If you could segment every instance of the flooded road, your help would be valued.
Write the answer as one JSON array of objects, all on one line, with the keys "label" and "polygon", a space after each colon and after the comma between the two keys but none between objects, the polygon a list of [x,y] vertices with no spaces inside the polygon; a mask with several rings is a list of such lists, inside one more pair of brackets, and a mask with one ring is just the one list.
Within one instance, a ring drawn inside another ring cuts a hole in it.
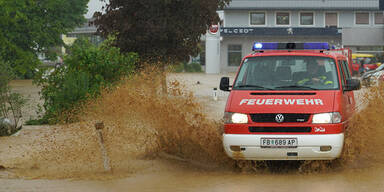
[{"label": "flooded road", "polygon": [[268,173],[262,174],[245,174],[226,172],[196,172],[184,171],[179,173],[155,174],[147,175],[116,182],[116,186],[123,186],[118,188],[112,188],[122,192],[124,188],[134,191],[224,191],[230,192],[237,191],[247,192],[258,191],[296,191],[300,192],[311,191],[338,192],[347,191],[384,191],[384,185],[382,179],[378,179],[384,176],[383,172],[359,171],[348,171],[341,173],[335,173],[308,175],[284,174],[272,174]]},{"label": "flooded road", "polygon": [[383,180],[384,174],[383,167],[379,167],[359,170],[346,170],[341,172],[318,174],[277,174],[265,173],[261,174],[249,173],[239,173],[228,171],[216,171],[196,170],[184,167],[179,163],[166,163],[155,163],[154,166],[173,167],[167,170],[152,170],[146,173],[138,173],[123,179],[105,180],[82,181],[60,180],[33,180],[11,179],[0,179],[0,191],[98,191],[102,192],[113,191],[158,191],[162,192],[171,191],[195,191],[203,192],[208,191],[227,192],[239,191],[243,192],[264,191],[293,191],[304,192],[308,191],[331,192],[358,191],[384,191],[384,185]]},{"label": "flooded road", "polygon": [[[153,79],[147,79],[148,87],[133,87],[134,83],[119,87],[118,91],[104,95],[101,100],[88,106],[81,123],[54,127],[26,127],[18,135],[0,139],[0,178],[0,191],[136,191],[328,191],[384,191],[384,167],[383,163],[384,136],[381,130],[384,126],[384,120],[381,120],[383,103],[377,97],[374,103],[365,104],[370,110],[364,112],[353,121],[353,133],[349,145],[350,149],[341,160],[329,166],[327,162],[319,164],[311,163],[301,171],[297,168],[281,164],[257,169],[253,166],[245,166],[246,170],[238,168],[240,163],[226,158],[221,146],[220,133],[221,124],[217,118],[222,116],[226,95],[221,93],[218,101],[214,101],[211,96],[213,87],[219,83],[219,76],[200,74],[178,74],[172,76],[169,80],[174,87],[170,89],[171,98],[158,97],[151,89]],[[107,126],[103,133],[113,173],[104,173],[96,132],[92,125],[100,120]],[[189,86],[196,95],[197,101],[182,92],[173,78]],[[363,99],[359,98],[359,102],[363,104]],[[19,89],[24,91],[18,82]]]}]

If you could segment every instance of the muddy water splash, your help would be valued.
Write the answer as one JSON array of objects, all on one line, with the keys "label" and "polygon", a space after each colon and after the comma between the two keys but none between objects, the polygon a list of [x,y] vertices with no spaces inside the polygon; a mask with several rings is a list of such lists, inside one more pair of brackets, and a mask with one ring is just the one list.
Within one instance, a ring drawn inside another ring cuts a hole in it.
[{"label": "muddy water splash", "polygon": [[214,168],[224,165],[230,167],[235,163],[224,154],[221,141],[222,123],[208,120],[203,112],[202,106],[190,92],[186,92],[177,81],[169,82],[168,94],[164,94],[161,90],[161,80],[162,76],[158,74],[158,70],[151,69],[127,79],[114,89],[104,91],[98,100],[89,102],[83,105],[79,117],[80,123],[64,125],[44,131],[39,135],[34,137],[28,148],[20,150],[21,154],[17,157],[2,161],[0,157],[0,163],[8,168],[14,170],[19,176],[34,178],[92,178],[100,175],[104,176],[103,161],[101,156],[95,124],[100,122],[104,123],[103,135],[112,170],[112,175],[123,176],[150,167],[151,163],[148,159],[158,158],[159,154],[163,154],[190,162]]},{"label": "muddy water splash", "polygon": [[381,84],[378,86],[367,89],[362,98],[361,104],[362,109],[352,118],[350,122],[349,127],[346,132],[345,150],[343,152],[342,161],[354,164],[358,163],[362,161],[373,163],[382,162],[384,159],[384,84]]},{"label": "muddy water splash", "polygon": [[360,168],[375,167],[383,162],[384,158],[384,83],[378,86],[362,89],[357,98],[357,103],[356,113],[349,121],[348,127],[345,133],[345,142],[341,158],[333,161],[305,161],[299,169],[303,172],[321,172],[342,169],[358,169]]},{"label": "muddy water splash", "polygon": [[129,152],[136,152],[135,156],[149,156],[156,155],[160,153],[167,153],[184,159],[191,160],[205,164],[210,163],[215,166],[228,160],[223,151],[221,137],[221,123],[208,120],[203,113],[203,109],[190,92],[185,92],[181,85],[176,81],[170,82],[169,87],[168,94],[163,94],[161,90],[161,76],[156,72],[150,72],[148,73],[141,73],[129,79],[115,90],[111,92],[106,92],[98,102],[90,105],[81,121],[89,121],[95,120],[104,122],[106,126],[105,134],[107,148],[111,158],[112,169],[121,169],[121,163],[128,157],[132,156]]},{"label": "muddy water splash", "polygon": [[[78,123],[51,128],[36,135],[31,135],[31,141],[20,147],[18,142],[8,150],[14,156],[0,157],[1,165],[12,170],[20,176],[34,178],[107,178],[119,176],[123,177],[152,166],[150,159],[158,158],[159,154],[166,154],[190,162],[208,166],[216,169],[223,166],[228,168],[237,167],[236,170],[263,172],[302,172],[307,173],[327,171],[336,169],[366,166],[371,166],[383,160],[384,128],[384,121],[382,117],[384,106],[383,95],[383,87],[366,90],[361,103],[365,103],[363,108],[350,120],[350,125],[347,130],[344,150],[341,158],[334,161],[277,162],[273,161],[235,161],[230,159],[224,154],[221,137],[222,131],[222,122],[215,122],[207,119],[204,113],[203,107],[192,94],[187,91],[177,81],[169,82],[168,94],[163,94],[161,90],[161,75],[153,69],[133,76],[120,85],[116,89],[105,91],[99,99],[85,104]],[[107,151],[112,169],[112,173],[105,174],[96,131],[94,125],[102,121],[105,126],[103,134]],[[20,148],[18,153],[14,153],[16,148]],[[7,138],[9,142],[13,139]]]}]

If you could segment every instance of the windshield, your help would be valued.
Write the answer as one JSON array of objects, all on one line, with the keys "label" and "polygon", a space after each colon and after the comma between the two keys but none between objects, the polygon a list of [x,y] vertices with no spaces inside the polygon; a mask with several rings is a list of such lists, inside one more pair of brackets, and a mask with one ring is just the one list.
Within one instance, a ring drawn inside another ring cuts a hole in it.
[{"label": "windshield", "polygon": [[336,65],[333,59],[327,57],[305,56],[262,56],[260,57],[254,57],[245,59],[237,78],[233,88],[235,90],[313,90],[333,90],[338,89],[339,85],[338,84]]}]

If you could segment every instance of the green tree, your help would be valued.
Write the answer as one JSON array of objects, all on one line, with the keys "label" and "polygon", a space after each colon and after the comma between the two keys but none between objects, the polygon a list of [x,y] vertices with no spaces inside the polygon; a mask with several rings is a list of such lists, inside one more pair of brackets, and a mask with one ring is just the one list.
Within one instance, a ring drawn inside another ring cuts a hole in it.
[{"label": "green tree", "polygon": [[230,0],[154,0],[127,0],[123,1],[119,0],[110,0],[105,9],[105,15],[99,12],[94,15],[96,18],[95,24],[98,25],[98,31],[105,37],[111,34],[116,34],[116,38],[115,45],[120,48],[122,52],[137,52],[144,61],[156,61],[174,63],[187,60],[190,55],[196,55],[199,50],[198,46],[202,34],[205,34],[210,25],[220,22],[216,10],[222,8],[228,4]]},{"label": "green tree", "polygon": [[119,48],[110,45],[111,39],[108,39],[98,46],[92,44],[86,39],[77,39],[73,45],[69,49],[70,54],[64,57],[65,66],[59,67],[52,71],[47,73],[41,70],[38,75],[37,84],[42,87],[41,96],[44,101],[44,106],[45,113],[43,117],[36,122],[32,121],[28,122],[29,124],[50,123],[56,123],[63,120],[67,122],[76,121],[72,118],[78,113],[77,108],[84,101],[95,98],[99,95],[101,90],[105,88],[111,88],[123,78],[127,77],[134,71],[138,58],[137,53],[129,53],[121,54]]},{"label": "green tree", "polygon": [[89,0],[0,0],[0,55],[5,61],[10,63],[12,67],[19,76],[24,76],[27,72],[32,70],[38,63],[37,53],[42,52],[47,53],[51,47],[62,45],[61,35],[69,32],[79,25],[85,22],[84,15],[87,10],[87,4]]}]

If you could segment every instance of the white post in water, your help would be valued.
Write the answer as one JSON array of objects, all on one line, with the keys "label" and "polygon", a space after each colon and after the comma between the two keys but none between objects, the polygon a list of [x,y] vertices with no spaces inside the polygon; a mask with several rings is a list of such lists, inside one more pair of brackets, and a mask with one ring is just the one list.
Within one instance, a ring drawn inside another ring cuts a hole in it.
[{"label": "white post in water", "polygon": [[216,101],[218,100],[218,93],[217,88],[213,88],[213,100]]},{"label": "white post in water", "polygon": [[111,171],[110,161],[109,160],[106,149],[104,143],[103,135],[102,134],[102,130],[104,127],[104,123],[102,122],[100,123],[96,123],[95,126],[96,130],[98,134],[99,139],[99,143],[101,151],[101,154],[103,159],[104,171],[108,172]]},{"label": "white post in water", "polygon": [[220,72],[220,32],[219,25],[212,25],[206,34],[206,42],[205,40],[206,48],[206,71],[204,71],[208,74],[219,74]]}]

